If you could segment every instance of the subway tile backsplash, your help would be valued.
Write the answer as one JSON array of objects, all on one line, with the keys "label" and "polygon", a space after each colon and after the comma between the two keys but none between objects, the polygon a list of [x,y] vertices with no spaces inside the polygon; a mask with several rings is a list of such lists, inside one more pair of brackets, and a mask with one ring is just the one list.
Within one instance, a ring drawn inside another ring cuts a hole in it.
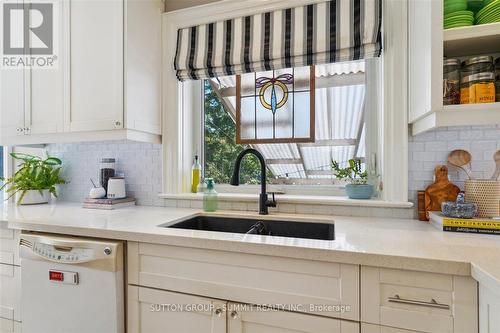
[{"label": "subway tile backsplash", "polygon": [[[480,179],[487,179],[491,177],[495,168],[495,164],[493,160],[493,156],[496,150],[500,149],[500,126],[496,125],[489,126],[447,127],[424,133],[410,138],[409,143],[409,200],[416,203],[418,190],[424,190],[433,180],[433,172],[436,165],[441,164],[447,164],[447,157],[450,151],[456,149],[464,149],[469,151],[472,155],[472,160],[471,164],[474,177]],[[454,183],[463,189],[465,179],[466,175],[452,166],[448,166],[450,179]]]},{"label": "subway tile backsplash", "polygon": [[46,147],[49,154],[61,158],[64,164],[63,177],[71,182],[60,187],[60,199],[66,201],[73,201],[80,202],[87,196],[92,185],[89,178],[97,182],[99,177],[99,160],[104,157],[112,157],[116,159],[116,170],[123,173],[125,177],[127,194],[136,198],[139,205],[163,205],[163,200],[157,197],[161,191],[162,163],[161,154],[162,156],[161,145],[157,144],[141,143],[126,141],[110,141],[99,143],[51,144]]},{"label": "subway tile backsplash", "polygon": [[[136,198],[138,205],[145,205],[201,208],[201,201],[160,199],[162,170],[161,145],[123,141],[111,141],[99,143],[54,144],[46,146],[49,154],[59,157],[64,161],[64,175],[71,183],[60,187],[60,200],[81,202],[91,188],[90,178],[98,181],[99,169],[99,160],[104,157],[113,157],[117,159],[116,171],[124,173],[127,184],[127,193]],[[417,191],[423,189],[432,182],[434,167],[438,164],[445,164],[449,151],[455,149],[468,149],[473,157],[472,168],[477,178],[489,178],[495,169],[492,157],[495,151],[500,148],[500,126],[473,127],[453,127],[443,128],[421,134],[409,139],[409,199],[416,203]],[[279,212],[288,213],[319,214],[353,216],[370,216],[407,218],[415,216],[416,209],[363,208],[342,206],[278,204]],[[220,201],[220,209],[231,210],[257,210],[257,205],[244,202]],[[463,188],[464,175],[450,167],[450,179]]]}]

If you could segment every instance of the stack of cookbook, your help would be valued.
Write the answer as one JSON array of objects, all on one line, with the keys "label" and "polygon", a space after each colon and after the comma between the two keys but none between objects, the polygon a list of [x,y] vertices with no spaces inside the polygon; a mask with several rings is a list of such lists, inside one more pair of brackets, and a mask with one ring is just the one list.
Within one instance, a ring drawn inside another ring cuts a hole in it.
[{"label": "stack of cookbook", "polygon": [[468,233],[485,234],[500,235],[500,219],[465,219],[446,217],[442,213],[438,212],[429,212],[430,222],[436,227],[441,230],[451,232],[459,232]]},{"label": "stack of cookbook", "polygon": [[116,199],[111,199],[105,198],[99,199],[85,198],[83,204],[82,208],[111,210],[135,205],[135,198],[126,197],[128,198]]}]

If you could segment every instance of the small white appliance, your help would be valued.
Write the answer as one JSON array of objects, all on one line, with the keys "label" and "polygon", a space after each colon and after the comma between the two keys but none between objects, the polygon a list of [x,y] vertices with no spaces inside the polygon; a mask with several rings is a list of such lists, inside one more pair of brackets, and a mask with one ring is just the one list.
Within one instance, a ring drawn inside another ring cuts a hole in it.
[{"label": "small white appliance", "polygon": [[126,197],[125,180],[123,177],[110,177],[108,181],[107,193],[107,197],[111,199],[121,199]]},{"label": "small white appliance", "polygon": [[100,241],[74,237],[65,237],[42,234],[22,233],[20,239],[22,294],[21,310],[23,315],[23,333],[124,333],[124,300],[123,243],[114,241]]}]

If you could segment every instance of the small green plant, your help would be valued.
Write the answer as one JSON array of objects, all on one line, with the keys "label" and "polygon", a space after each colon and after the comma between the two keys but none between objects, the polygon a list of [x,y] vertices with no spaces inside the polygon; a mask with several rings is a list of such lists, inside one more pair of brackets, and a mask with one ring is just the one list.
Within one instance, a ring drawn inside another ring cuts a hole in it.
[{"label": "small green plant", "polygon": [[348,162],[348,167],[342,169],[337,161],[332,161],[332,167],[334,175],[339,179],[344,180],[352,184],[356,185],[367,184],[368,178],[367,171],[362,171],[362,163],[360,159],[350,159]]},{"label": "small green plant", "polygon": [[2,190],[8,187],[6,191],[9,195],[8,200],[17,193],[22,192],[18,200],[18,204],[21,203],[27,191],[32,190],[38,190],[42,195],[42,190],[47,190],[55,196],[57,197],[56,185],[66,183],[66,181],[60,177],[62,161],[55,157],[49,157],[45,159],[32,155],[19,153],[11,153],[10,156],[17,160],[22,161],[14,175],[10,178],[6,179],[2,177],[0,179],[4,184],[0,188]]}]

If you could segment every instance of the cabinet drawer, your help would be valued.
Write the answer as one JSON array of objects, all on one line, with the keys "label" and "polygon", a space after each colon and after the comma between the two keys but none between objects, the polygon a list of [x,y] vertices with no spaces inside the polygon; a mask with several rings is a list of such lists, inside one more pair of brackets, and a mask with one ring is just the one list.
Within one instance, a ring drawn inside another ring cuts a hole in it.
[{"label": "cabinet drawer", "polygon": [[6,223],[0,223],[0,264],[20,265],[19,254],[19,240],[20,230],[8,229]]},{"label": "cabinet drawer", "polygon": [[477,282],[470,277],[456,276],[422,272],[397,270],[362,266],[361,271],[361,320],[366,323],[370,323],[430,333],[442,333],[446,332],[465,333],[477,332],[478,323],[477,318]]},{"label": "cabinet drawer", "polygon": [[129,242],[128,260],[129,268],[129,283],[145,286],[235,301],[243,303],[288,306],[290,311],[312,313],[323,316],[355,320],[359,320],[359,266],[306,260],[190,248]]},{"label": "cabinet drawer", "polygon": [[0,318],[8,320],[12,320],[21,321],[20,305],[21,303],[21,284],[20,267],[11,265],[0,264]]},{"label": "cabinet drawer", "polygon": [[21,323],[16,321],[0,318],[0,333],[21,333]]},{"label": "cabinet drawer", "polygon": [[134,333],[226,333],[226,302],[207,298],[188,295],[141,287],[128,286],[128,317],[127,332]]},{"label": "cabinet drawer", "polygon": [[230,303],[227,310],[228,333],[281,333],[285,332],[290,333],[360,333],[360,324],[355,322],[294,312],[264,309],[259,309],[246,304]]},{"label": "cabinet drawer", "polygon": [[395,328],[377,325],[361,323],[361,333],[424,333],[418,331]]}]

